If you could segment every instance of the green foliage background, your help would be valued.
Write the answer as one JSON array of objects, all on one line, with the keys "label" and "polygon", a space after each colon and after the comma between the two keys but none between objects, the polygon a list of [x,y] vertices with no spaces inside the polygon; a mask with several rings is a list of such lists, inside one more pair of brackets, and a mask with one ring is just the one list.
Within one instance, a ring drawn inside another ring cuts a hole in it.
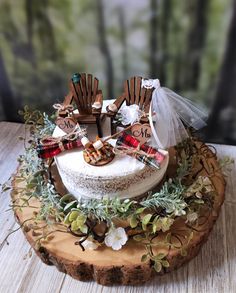
[{"label": "green foliage background", "polygon": [[[0,50],[16,107],[18,108],[25,104],[32,105],[42,110],[49,109],[52,103],[62,100],[68,90],[67,83],[73,72],[85,72],[92,73],[99,78],[101,87],[106,98],[114,98],[122,92],[123,81],[133,75],[140,75],[146,77],[160,77],[160,69],[165,71],[164,85],[198,101],[208,108],[212,105],[220,68],[223,58],[231,14],[232,4],[230,0],[205,0],[209,3],[205,9],[206,23],[200,23],[199,27],[206,35],[205,40],[200,47],[189,51],[188,47],[190,42],[189,33],[197,20],[196,11],[197,0],[184,1],[168,0],[170,7],[167,14],[164,9],[165,0],[151,0],[147,1],[135,0],[94,1],[90,0],[0,0]],[[197,56],[200,66],[200,73],[197,77],[197,86],[191,87],[186,81],[186,77],[192,69],[188,62],[194,57],[190,54]],[[108,94],[109,75],[106,70],[108,60],[102,42],[104,38],[108,52],[111,56],[113,79],[112,97]],[[150,38],[155,28],[156,54],[151,51]],[[156,64],[155,76],[150,76],[152,62]],[[156,18],[157,23],[156,27],[151,27],[150,21],[152,17]],[[0,108],[0,118],[7,119],[6,113]],[[106,27],[103,33],[99,27],[101,20]],[[100,4],[104,15],[98,14]],[[7,95],[0,97],[7,100]],[[160,67],[165,63],[165,68]]]}]

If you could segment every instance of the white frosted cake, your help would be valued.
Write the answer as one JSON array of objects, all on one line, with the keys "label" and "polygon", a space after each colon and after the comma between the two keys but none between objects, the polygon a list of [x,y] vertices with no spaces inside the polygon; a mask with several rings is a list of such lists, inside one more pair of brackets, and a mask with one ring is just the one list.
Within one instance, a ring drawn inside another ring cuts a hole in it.
[{"label": "white frosted cake", "polygon": [[[95,198],[100,198],[105,197],[112,198],[116,197],[123,198],[131,198],[139,196],[154,188],[162,179],[167,169],[169,159],[168,152],[165,151],[165,158],[161,165],[160,170],[153,169],[132,157],[125,155],[117,155],[109,164],[102,166],[92,166],[85,162],[83,158],[83,149],[74,149],[61,153],[54,158],[63,183],[68,191],[78,199],[82,197]],[[64,134],[57,126],[53,135],[55,137],[61,136]],[[110,140],[109,142],[114,145],[116,140]]]}]

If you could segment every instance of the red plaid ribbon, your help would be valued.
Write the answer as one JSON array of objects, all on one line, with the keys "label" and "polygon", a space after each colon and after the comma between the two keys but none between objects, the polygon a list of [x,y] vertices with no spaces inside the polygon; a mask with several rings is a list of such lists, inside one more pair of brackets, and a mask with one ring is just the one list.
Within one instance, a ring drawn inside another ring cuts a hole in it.
[{"label": "red plaid ribbon", "polygon": [[36,149],[38,153],[39,158],[46,159],[53,157],[57,155],[66,150],[68,150],[81,147],[82,146],[81,139],[79,139],[87,134],[87,133],[86,129],[82,129],[78,124],[77,126],[74,130],[74,131],[64,136],[56,138],[49,136],[43,138],[43,139],[39,140],[39,142]]},{"label": "red plaid ribbon", "polygon": [[123,146],[122,145],[130,147],[135,149],[139,148],[144,152],[148,155],[153,155],[149,157],[151,157],[154,158],[157,163],[159,164],[164,160],[165,156],[156,149],[146,144],[140,145],[140,142],[134,137],[125,132],[123,132],[121,136],[117,139],[117,143],[115,143],[119,146]]},{"label": "red plaid ribbon", "polygon": [[44,139],[46,140],[41,140],[37,147],[37,150],[39,158],[46,159],[53,157],[66,150],[68,150],[81,147],[83,145],[82,144],[80,139],[69,141],[70,140],[66,140],[56,143],[52,143],[52,140],[48,139]]}]

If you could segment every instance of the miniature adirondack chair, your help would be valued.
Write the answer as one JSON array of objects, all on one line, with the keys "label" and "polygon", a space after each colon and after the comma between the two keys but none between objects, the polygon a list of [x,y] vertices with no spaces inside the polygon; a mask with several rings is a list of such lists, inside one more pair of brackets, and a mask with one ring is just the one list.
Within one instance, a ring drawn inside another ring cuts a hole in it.
[{"label": "miniature adirondack chair", "polygon": [[[114,103],[107,106],[106,111],[107,109],[107,114],[111,119],[111,133],[114,134],[117,126],[122,126],[121,124],[113,123],[116,115],[119,110],[125,101],[127,106],[134,104],[137,104],[141,110],[148,114],[152,95],[153,88],[151,89],[141,88],[142,78],[142,77],[135,76],[124,82],[124,93],[119,97],[118,97]],[[148,123],[148,118],[146,117],[142,117],[140,122],[143,123]]]},{"label": "miniature adirondack chair", "polygon": [[[102,91],[98,89],[99,80],[95,77],[90,74],[85,75],[87,74],[83,73],[81,74],[75,73],[69,83],[69,89],[70,89],[69,93],[65,98],[63,105],[64,106],[72,104],[73,100],[78,109],[78,113],[75,113],[74,116],[79,123],[84,124],[97,124],[98,136],[102,138],[101,119],[101,114],[103,99]],[[66,112],[60,111],[59,116],[65,117]]]}]

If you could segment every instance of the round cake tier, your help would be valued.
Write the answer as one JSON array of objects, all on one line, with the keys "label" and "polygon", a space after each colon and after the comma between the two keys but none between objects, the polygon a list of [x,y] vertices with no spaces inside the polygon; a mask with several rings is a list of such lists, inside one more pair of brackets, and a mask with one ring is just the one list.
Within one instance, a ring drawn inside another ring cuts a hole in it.
[{"label": "round cake tier", "polygon": [[[146,165],[132,157],[125,155],[118,155],[108,164],[100,167],[98,166],[92,166],[85,162],[83,156],[83,150],[79,149],[75,149],[60,154],[54,158],[63,183],[69,192],[77,198],[83,197],[96,198],[106,197],[111,198],[117,197],[122,198],[131,198],[139,196],[153,189],[162,179],[165,174],[168,164],[169,156],[167,151],[161,151],[165,153],[165,158],[161,164],[160,170],[157,170]],[[54,137],[62,136],[64,133],[57,127],[54,132]],[[110,140],[111,145],[115,145],[116,140]]]}]

